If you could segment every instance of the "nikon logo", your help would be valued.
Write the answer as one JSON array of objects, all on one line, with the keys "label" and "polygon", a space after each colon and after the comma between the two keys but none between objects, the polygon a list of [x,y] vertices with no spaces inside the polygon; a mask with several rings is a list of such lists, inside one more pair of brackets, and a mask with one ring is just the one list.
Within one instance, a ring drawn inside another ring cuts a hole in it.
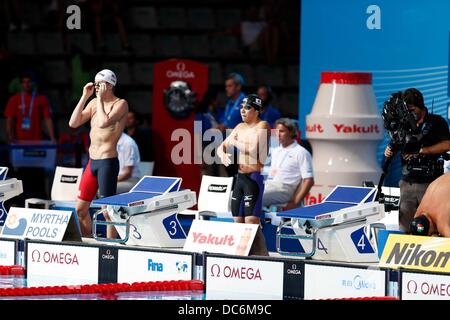
[{"label": "nikon logo", "polygon": [[77,183],[78,176],[74,176],[62,175],[60,181],[62,183],[70,183],[74,184]]},{"label": "nikon logo", "polygon": [[436,251],[431,249],[422,250],[422,244],[406,243],[404,244],[396,243],[393,248],[386,261],[387,264],[393,263],[397,265],[412,266],[431,267],[446,268],[450,257],[450,252],[441,252],[437,253]]},{"label": "nikon logo", "polygon": [[227,187],[226,185],[222,185],[212,184],[208,186],[208,192],[214,192],[221,193],[225,193],[227,189]]}]

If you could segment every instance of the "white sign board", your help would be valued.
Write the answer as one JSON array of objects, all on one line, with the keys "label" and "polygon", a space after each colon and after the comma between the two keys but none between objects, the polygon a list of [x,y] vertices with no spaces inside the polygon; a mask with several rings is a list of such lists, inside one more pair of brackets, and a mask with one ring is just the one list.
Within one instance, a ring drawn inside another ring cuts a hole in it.
[{"label": "white sign board", "polygon": [[132,250],[125,250],[121,249],[118,253],[118,271],[117,280],[119,283],[126,282],[158,281],[181,280],[192,280],[192,255],[182,254]]},{"label": "white sign board", "polygon": [[305,264],[305,284],[304,299],[319,299],[342,298],[375,297],[382,297],[386,296],[386,276],[385,271],[379,270],[373,270],[345,267],[331,266],[311,264]]},{"label": "white sign board", "polygon": [[194,220],[191,227],[183,249],[186,251],[202,253],[202,252],[219,253],[234,255],[248,256],[254,239],[259,226],[255,224],[236,223],[228,222],[223,222],[203,220]]},{"label": "white sign board", "polygon": [[69,285],[98,284],[99,258],[99,249],[94,247],[59,245],[40,243],[28,243],[27,248],[27,286],[34,286]]},{"label": "white sign board", "polygon": [[6,238],[23,239],[25,238],[30,239],[52,241],[58,242],[62,240],[70,220],[72,212],[70,211],[48,210],[29,208],[23,208],[11,207],[4,225],[1,232],[0,236]]},{"label": "white sign board", "polygon": [[207,256],[206,265],[206,299],[243,299],[247,300],[256,299],[283,299],[283,284],[284,262],[243,259],[239,259],[212,257]]},{"label": "white sign board", "polygon": [[418,273],[406,272],[402,272],[401,299],[404,300],[450,300],[450,275],[442,275]]},{"label": "white sign board", "polygon": [[15,247],[15,242],[10,240],[11,241],[5,240],[0,240],[0,266],[8,266],[15,265],[15,254],[16,256]]}]

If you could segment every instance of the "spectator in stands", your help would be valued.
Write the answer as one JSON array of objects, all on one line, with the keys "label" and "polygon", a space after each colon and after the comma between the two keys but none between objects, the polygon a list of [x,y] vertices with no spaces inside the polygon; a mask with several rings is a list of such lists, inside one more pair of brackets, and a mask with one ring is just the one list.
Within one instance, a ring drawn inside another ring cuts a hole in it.
[{"label": "spectator in stands", "polygon": [[41,127],[42,119],[44,121],[49,139],[53,142],[56,142],[53,125],[51,117],[51,110],[48,98],[43,95],[38,93],[35,87],[35,81],[32,74],[28,72],[20,75],[20,80],[22,91],[12,96],[8,101],[5,110],[7,138],[10,143],[16,140],[43,140],[43,135]]},{"label": "spectator in stands", "polygon": [[229,74],[226,78],[225,83],[225,88],[227,100],[224,112],[220,120],[221,122],[218,127],[222,131],[229,129],[234,129],[234,127],[242,121],[240,114],[240,105],[245,96],[245,95],[242,91],[242,87],[244,84],[244,78],[238,73],[233,73]]},{"label": "spectator in stands", "polygon": [[140,157],[139,150],[137,145],[135,141],[130,136],[123,132],[118,142],[117,147],[118,156],[119,162],[119,173],[117,181],[117,194],[128,192],[139,180],[142,176],[142,175],[139,169]]},{"label": "spectator in stands", "polygon": [[257,88],[257,93],[261,98],[263,102],[263,109],[261,110],[260,119],[267,121],[272,128],[274,127],[275,121],[281,118],[281,114],[279,110],[272,105],[273,95],[273,91],[269,85],[262,85]]},{"label": "spectator in stands", "polygon": [[131,47],[128,40],[128,36],[125,27],[121,14],[123,10],[119,4],[119,0],[89,0],[90,7],[90,11],[93,16],[95,32],[96,41],[99,50],[104,50],[106,47],[103,37],[103,19],[108,18],[112,18],[117,27],[122,45],[123,51],[127,53],[131,53]]},{"label": "spectator in stands", "polygon": [[221,33],[239,35],[244,50],[250,54],[254,54],[259,52],[264,51],[265,57],[268,64],[273,64],[277,58],[279,43],[279,29],[277,21],[274,17],[272,10],[278,9],[278,7],[274,1],[268,1],[261,7],[254,5],[250,5],[245,12],[244,19],[237,25]]},{"label": "spectator in stands", "polygon": [[271,165],[268,178],[265,183],[263,199],[263,206],[267,206],[285,204],[283,210],[288,210],[302,205],[304,199],[314,184],[312,162],[310,153],[306,149],[299,145],[295,139],[297,132],[295,124],[291,119],[285,118],[276,120],[275,127],[278,133],[280,145],[272,150],[271,161]]},{"label": "spectator in stands", "polygon": [[[238,73],[231,73],[226,77],[225,84],[225,89],[227,98],[225,109],[223,115],[220,120],[220,123],[217,128],[225,133],[226,129],[234,129],[242,120],[240,110],[240,106],[242,102],[246,95],[242,92],[242,87],[244,84],[244,78]],[[234,158],[232,162],[226,169],[228,176],[234,176],[237,172],[237,162]]]},{"label": "spectator in stands", "polygon": [[142,128],[138,119],[143,118],[137,114],[133,109],[128,112],[126,123],[125,133],[131,137],[132,137],[138,146],[141,157],[141,161],[149,162],[150,161],[154,161],[153,156],[151,140],[152,142],[151,130]]},{"label": "spectator in stands", "polygon": [[23,5],[21,0],[4,0],[3,3],[4,7],[4,11],[6,15],[7,22],[9,22],[9,31],[16,31],[19,27],[23,31],[29,30],[29,25],[24,22],[23,15]]},{"label": "spectator in stands", "polygon": [[280,40],[280,29],[286,30],[282,24],[282,16],[280,10],[283,4],[284,0],[264,0],[264,2],[261,11],[261,15],[266,24],[264,31],[261,36],[262,36],[263,47],[266,55],[267,63],[270,64],[274,64],[278,56],[279,46]]}]

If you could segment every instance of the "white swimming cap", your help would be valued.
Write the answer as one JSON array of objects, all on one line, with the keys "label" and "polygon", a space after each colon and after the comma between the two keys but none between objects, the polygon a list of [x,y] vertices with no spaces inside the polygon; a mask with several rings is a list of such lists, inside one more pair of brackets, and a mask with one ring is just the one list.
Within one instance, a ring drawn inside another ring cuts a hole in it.
[{"label": "white swimming cap", "polygon": [[101,81],[105,81],[115,86],[117,82],[116,74],[115,76],[114,72],[108,69],[104,69],[97,73],[95,77],[95,82]]}]

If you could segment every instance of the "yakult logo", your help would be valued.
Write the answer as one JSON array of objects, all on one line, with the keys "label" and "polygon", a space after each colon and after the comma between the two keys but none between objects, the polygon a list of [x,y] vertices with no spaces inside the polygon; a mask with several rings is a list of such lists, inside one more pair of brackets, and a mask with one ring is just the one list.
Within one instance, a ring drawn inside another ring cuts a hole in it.
[{"label": "yakult logo", "polygon": [[34,249],[31,254],[32,262],[50,264],[74,265],[74,264],[79,265],[79,261],[76,253],[64,252],[52,252],[46,251],[42,253],[38,250]]},{"label": "yakult logo", "polygon": [[234,238],[233,235],[227,235],[219,237],[220,236],[215,236],[212,234],[205,234],[201,232],[193,232],[193,243],[205,244],[214,245],[234,246],[235,244]]},{"label": "yakult logo", "polygon": [[181,62],[180,62],[176,64],[176,71],[170,70],[169,69],[166,73],[167,78],[180,78],[182,79],[195,78],[195,74],[191,71],[188,71],[187,72],[185,63]]},{"label": "yakult logo", "polygon": [[351,134],[352,133],[362,134],[367,133],[380,133],[380,131],[378,125],[374,124],[367,126],[360,126],[355,124],[351,125],[339,124],[332,124],[335,128],[337,133]]},{"label": "yakult logo", "polygon": [[324,131],[321,125],[322,124],[314,124],[312,125],[306,125],[306,131],[309,132],[314,132],[323,133]]},{"label": "yakult logo", "polygon": [[324,201],[325,197],[323,194],[319,193],[319,194],[315,196],[316,195],[311,195],[311,193],[308,193],[305,198],[304,204],[305,206],[320,203]]},{"label": "yakult logo", "polygon": [[218,264],[213,264],[210,269],[210,273],[211,277],[221,278],[222,277],[229,279],[250,280],[263,280],[261,275],[260,268],[245,267],[241,266],[242,267],[231,266],[225,265],[227,266],[222,266]]},{"label": "yakult logo", "polygon": [[437,296],[446,297],[450,298],[450,283],[440,283],[420,282],[418,283],[414,280],[409,280],[406,285],[406,289],[408,294],[414,294],[418,295],[419,294],[433,296]]}]

